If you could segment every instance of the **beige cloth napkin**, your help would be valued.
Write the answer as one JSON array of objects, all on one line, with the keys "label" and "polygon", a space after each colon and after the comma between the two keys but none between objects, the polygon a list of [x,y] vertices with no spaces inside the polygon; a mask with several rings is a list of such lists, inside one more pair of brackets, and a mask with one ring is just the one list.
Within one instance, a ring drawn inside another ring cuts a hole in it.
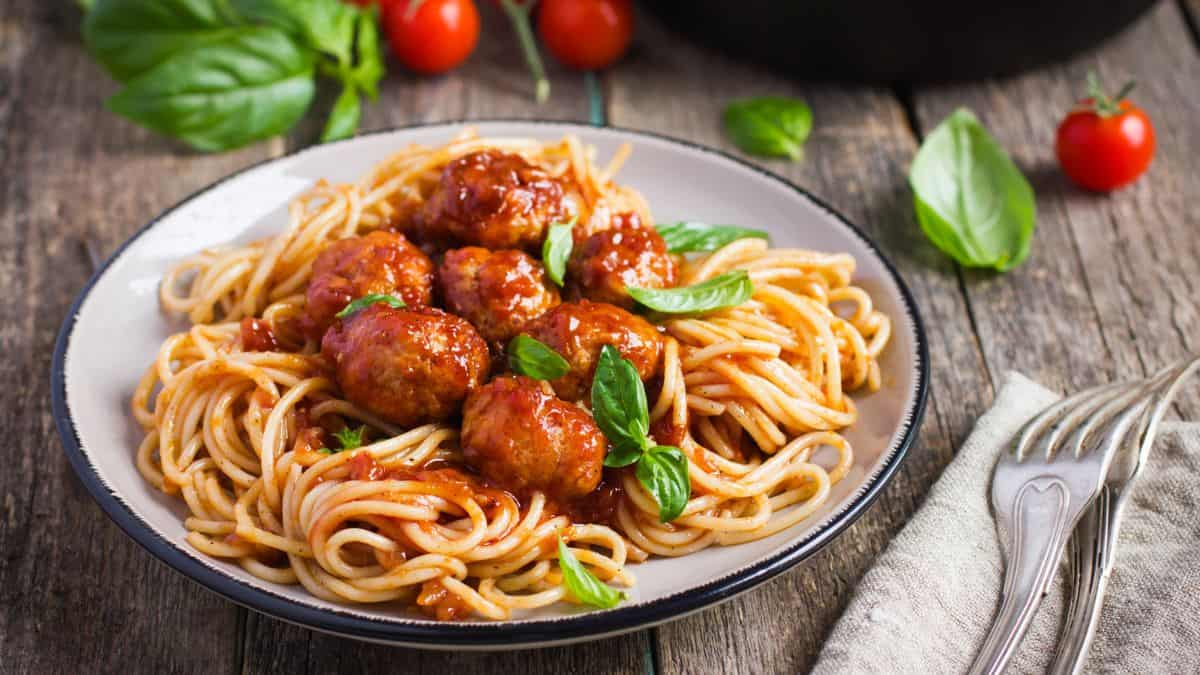
[{"label": "beige cloth napkin", "polygon": [[[994,522],[989,511],[990,476],[997,456],[1023,424],[1057,397],[1019,374],[1007,374],[993,406],[981,419],[916,514],[890,544],[861,581],[850,604],[831,633],[813,672],[821,675],[851,673],[965,673],[984,638],[998,604],[1003,568]],[[1200,424],[1165,423],[1126,509],[1115,566],[1112,573],[1098,631],[1086,665],[1087,673],[1200,673]],[[1008,673],[1043,673],[1053,658],[1064,602],[1061,569]]]}]

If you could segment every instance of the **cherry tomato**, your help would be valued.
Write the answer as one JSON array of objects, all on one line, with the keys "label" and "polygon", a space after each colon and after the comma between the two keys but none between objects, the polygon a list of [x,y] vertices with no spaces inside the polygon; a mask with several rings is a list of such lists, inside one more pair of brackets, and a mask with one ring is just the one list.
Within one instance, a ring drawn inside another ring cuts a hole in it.
[{"label": "cherry tomato", "polygon": [[1146,171],[1151,162],[1155,148],[1155,135],[1152,123],[1146,113],[1124,98],[1133,85],[1128,85],[1115,97],[1108,97],[1101,92],[1095,77],[1091,76],[1090,97],[1082,101],[1060,124],[1057,131],[1056,152],[1060,165],[1069,178],[1080,186],[1093,191],[1107,192],[1131,183]]},{"label": "cherry tomato", "polygon": [[[461,64],[473,51],[478,41],[480,30],[480,17],[473,0],[384,0],[384,18],[385,30],[393,53],[404,66],[417,73],[434,74],[446,72]],[[418,2],[414,12],[411,6]]]},{"label": "cherry tomato", "polygon": [[547,49],[564,65],[583,70],[595,70],[611,65],[624,54],[632,38],[634,17],[631,0],[542,0],[538,14],[538,32]]}]

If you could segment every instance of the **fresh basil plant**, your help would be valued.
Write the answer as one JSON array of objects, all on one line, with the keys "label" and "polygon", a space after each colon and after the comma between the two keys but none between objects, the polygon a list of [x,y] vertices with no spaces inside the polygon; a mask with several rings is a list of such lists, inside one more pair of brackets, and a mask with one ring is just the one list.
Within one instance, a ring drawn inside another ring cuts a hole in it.
[{"label": "fresh basil plant", "polygon": [[1012,270],[1028,256],[1035,226],[1036,202],[1031,186],[1010,158],[969,110],[960,108],[945,119],[924,140],[913,162],[909,175],[918,223],[935,246],[964,266],[991,268],[1001,271]]}]

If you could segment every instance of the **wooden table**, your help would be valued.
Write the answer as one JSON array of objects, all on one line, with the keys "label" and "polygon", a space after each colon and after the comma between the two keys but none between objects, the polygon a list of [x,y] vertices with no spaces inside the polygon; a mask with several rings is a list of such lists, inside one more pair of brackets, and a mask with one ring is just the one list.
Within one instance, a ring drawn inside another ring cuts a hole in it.
[{"label": "wooden table", "polygon": [[[0,0],[0,447],[0,670],[7,672],[313,672],[371,670],[472,673],[495,670],[528,672],[796,672],[809,667],[864,571],[911,514],[988,403],[1005,371],[1018,370],[1064,392],[1113,378],[1142,375],[1200,346],[1200,52],[1197,47],[1200,0],[1161,3],[1127,32],[1072,62],[998,82],[910,89],[798,84],[688,44],[642,16],[636,45],[620,66],[594,79],[552,67],[553,100],[535,106],[514,39],[500,15],[485,11],[487,33],[469,64],[448,77],[421,80],[392,67],[379,102],[366,110],[365,129],[449,119],[504,117],[589,120],[663,133],[733,151],[718,128],[719,110],[733,96],[768,94],[803,96],[815,110],[815,128],[802,163],[760,162],[828,200],[869,231],[901,269],[917,296],[932,341],[932,396],[919,441],[900,473],[871,510],[850,530],[803,566],[718,608],[661,627],[586,645],[516,653],[452,654],[387,648],[319,634],[246,611],[200,588],[146,554],[109,522],[77,481],[62,452],[49,409],[48,375],[52,343],[66,309],[96,265],[147,219],[207,183],[254,162],[313,143],[319,121],[311,120],[288,137],[224,155],[196,155],[104,111],[100,104],[116,87],[79,46],[79,12],[67,1]],[[960,269],[927,243],[915,223],[905,173],[923,134],[960,104],[971,107],[1027,173],[1038,195],[1038,228],[1030,260],[1006,276]],[[1086,194],[1066,183],[1053,160],[1053,130],[1092,67],[1109,83],[1136,77],[1136,98],[1156,123],[1160,147],[1147,177],[1111,197]],[[1189,390],[1176,406],[1178,415],[1200,417],[1200,396]]]}]

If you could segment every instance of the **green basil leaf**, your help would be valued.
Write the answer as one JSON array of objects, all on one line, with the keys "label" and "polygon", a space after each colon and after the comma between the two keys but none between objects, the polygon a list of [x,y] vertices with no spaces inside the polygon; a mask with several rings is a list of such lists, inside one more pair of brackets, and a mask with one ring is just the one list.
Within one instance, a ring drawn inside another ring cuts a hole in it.
[{"label": "green basil leaf", "polygon": [[766,231],[721,225],[710,225],[697,222],[684,221],[656,226],[657,230],[664,240],[670,253],[707,252],[715,251],[736,240],[746,238],[757,238],[769,240],[769,236]]},{"label": "green basil leaf", "polygon": [[109,109],[153,130],[176,137],[202,151],[226,150],[279,134],[292,126],[303,116],[314,95],[313,55],[280,30],[267,27],[244,27],[221,41],[193,47],[177,53],[129,82],[128,86],[107,101]]},{"label": "green basil leaf", "polygon": [[563,286],[566,266],[571,254],[573,246],[573,230],[576,218],[572,218],[569,222],[551,225],[543,243],[542,252],[543,263],[548,277],[559,286]]},{"label": "green basil leaf", "polygon": [[612,468],[619,468],[631,465],[641,459],[645,449],[640,445],[633,445],[626,441],[624,445],[615,445],[609,449],[603,461],[603,465]]},{"label": "green basil leaf", "polygon": [[338,0],[229,0],[234,9],[246,19],[280,28],[303,40],[309,47],[333,56],[338,63],[348,66],[352,63],[356,24],[359,12],[353,7]]},{"label": "green basil leaf", "polygon": [[384,294],[369,294],[352,301],[334,316],[339,319],[344,319],[373,304],[380,302],[387,304],[392,307],[397,309],[406,307],[406,303],[400,299],[390,295]]},{"label": "green basil leaf", "polygon": [[581,602],[597,607],[605,609],[613,607],[626,598],[625,594],[603,583],[589,570],[581,564],[560,537],[558,541],[558,561],[565,585],[572,595]]},{"label": "green basil leaf", "polygon": [[570,371],[569,362],[550,347],[530,336],[522,334],[513,338],[507,345],[507,357],[509,366],[512,371],[538,380],[553,380],[561,377]]},{"label": "green basil leaf", "polygon": [[666,289],[648,289],[628,287],[627,291],[637,302],[650,309],[667,314],[686,314],[704,312],[740,305],[753,295],[753,285],[747,272],[743,270],[735,270],[691,286]]},{"label": "green basil leaf", "polygon": [[351,72],[352,80],[360,90],[373,100],[378,99],[378,83],[385,74],[384,59],[380,44],[377,20],[378,11],[376,5],[367,10],[363,10],[358,13],[355,47],[355,65]]},{"label": "green basil leaf", "polygon": [[348,82],[343,85],[342,91],[332,109],[321,136],[321,142],[328,142],[353,136],[358,126],[361,115],[361,105],[358,91],[354,84]]},{"label": "green basil leaf", "polygon": [[95,0],[83,23],[83,37],[90,53],[116,80],[125,82],[147,71],[179,52],[209,44],[223,42],[236,33],[243,22],[220,2],[209,0]]},{"label": "green basil leaf", "polygon": [[798,99],[779,97],[760,97],[733,101],[725,109],[723,119],[725,130],[738,147],[749,154],[773,157],[786,157],[798,161],[802,156],[802,147],[812,129],[812,114],[808,104]]},{"label": "green basil leaf", "polygon": [[924,140],[913,162],[909,175],[918,222],[929,239],[941,250],[964,266],[985,267],[1006,271],[1018,266],[1028,255],[1035,226],[1036,202],[1031,186],[1009,157],[969,110],[960,108],[945,119]]},{"label": "green basil leaf", "polygon": [[340,445],[340,449],[337,452],[348,450],[357,449],[363,445],[366,426],[364,425],[355,430],[348,427],[333,433]]},{"label": "green basil leaf", "polygon": [[597,424],[617,453],[623,458],[635,449],[640,450],[648,446],[649,421],[646,396],[643,384],[633,364],[621,356],[618,350],[610,345],[604,345],[598,360],[591,389],[592,414]]},{"label": "green basil leaf", "polygon": [[636,476],[641,484],[654,496],[660,507],[660,521],[664,523],[673,521],[681,514],[690,498],[691,490],[687,458],[678,448],[667,446],[654,446],[645,452],[639,461],[635,470]]}]

